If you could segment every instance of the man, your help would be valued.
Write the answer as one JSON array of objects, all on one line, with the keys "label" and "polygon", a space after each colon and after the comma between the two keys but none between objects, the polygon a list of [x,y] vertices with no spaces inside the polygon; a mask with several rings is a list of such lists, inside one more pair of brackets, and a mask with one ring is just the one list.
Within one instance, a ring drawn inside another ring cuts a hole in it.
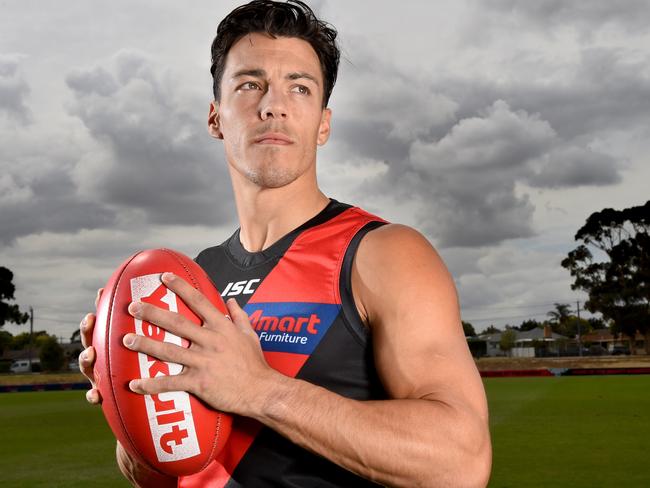
[{"label": "man", "polygon": [[[203,251],[197,258],[226,298],[230,317],[223,316],[185,281],[165,273],[161,280],[184,300],[205,323],[201,330],[188,325],[180,316],[146,304],[131,304],[130,313],[189,339],[193,346],[185,349],[128,334],[123,341],[128,348],[185,365],[182,375],[130,381],[130,389],[141,394],[188,390],[214,408],[237,415],[228,448],[204,472],[177,480],[160,475],[137,463],[117,444],[118,465],[136,486],[372,486],[486,486],[491,460],[485,394],[463,334],[453,282],[437,253],[419,233],[407,227],[388,223],[359,209],[328,199],[316,186],[316,149],[329,138],[331,113],[326,104],[335,81],[339,55],[334,30],[319,20],[304,3],[256,0],[233,11],[220,25],[213,46],[214,99],[208,116],[208,133],[224,142],[241,227],[226,243]],[[82,370],[91,379],[95,351],[89,346],[80,359]],[[89,345],[95,316],[89,313],[81,327],[85,345]],[[101,402],[95,386],[86,395],[91,404]]]}]

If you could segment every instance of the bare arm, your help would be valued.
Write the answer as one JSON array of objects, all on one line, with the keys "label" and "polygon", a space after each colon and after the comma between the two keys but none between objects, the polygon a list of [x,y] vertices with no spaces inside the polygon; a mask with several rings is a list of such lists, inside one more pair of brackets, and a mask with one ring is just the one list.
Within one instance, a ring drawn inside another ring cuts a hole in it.
[{"label": "bare arm", "polygon": [[180,317],[145,304],[131,308],[132,312],[177,334],[186,336],[195,346],[187,350],[133,336],[125,338],[130,347],[163,359],[186,365],[183,375],[134,381],[130,385],[135,392],[150,393],[180,389],[189,390],[216,408],[255,418],[293,441],[360,475],[390,486],[486,486],[490,471],[491,455],[485,396],[480,379],[468,350],[460,324],[456,294],[451,278],[434,250],[419,234],[405,227],[387,226],[368,234],[359,248],[353,271],[353,287],[359,310],[371,326],[376,365],[382,381],[392,400],[364,402],[348,399],[309,383],[284,376],[269,367],[264,360],[256,335],[251,328],[246,315],[233,300],[228,303],[232,323],[216,312],[203,297],[181,280],[165,276],[167,286],[181,296],[204,321],[204,328],[188,327]]},{"label": "bare arm", "polygon": [[360,313],[371,324],[376,365],[385,388],[394,400],[363,402],[346,399],[311,384],[290,379],[278,382],[266,404],[261,406],[256,418],[301,445],[363,476],[385,484],[399,486],[485,486],[489,476],[491,457],[485,397],[481,381],[467,347],[460,323],[456,294],[451,278],[435,251],[419,234],[405,227],[389,226],[370,233],[362,242],[353,270],[353,289]]}]

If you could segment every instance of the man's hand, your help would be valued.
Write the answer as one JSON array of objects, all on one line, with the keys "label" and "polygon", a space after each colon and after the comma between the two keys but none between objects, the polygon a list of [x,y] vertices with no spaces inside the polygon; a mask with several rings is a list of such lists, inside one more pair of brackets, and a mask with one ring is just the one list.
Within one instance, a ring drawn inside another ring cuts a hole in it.
[{"label": "man's hand", "polygon": [[132,380],[129,385],[133,392],[144,394],[156,394],[168,391],[187,391],[195,395],[217,410],[255,417],[264,407],[264,401],[275,383],[285,378],[269,366],[264,358],[257,335],[250,324],[247,314],[242,310],[233,298],[227,304],[230,317],[225,316],[211,304],[207,298],[184,280],[170,273],[164,273],[161,280],[170,290],[177,294],[203,322],[203,327],[199,327],[183,316],[146,303],[134,302],[129,307],[129,311],[134,317],[158,326],[191,342],[191,347],[187,348],[128,333],[123,340],[125,346],[132,350],[144,353],[164,361],[181,364],[185,367],[179,375]]},{"label": "man's hand", "polygon": [[[80,371],[87,377],[91,384],[91,389],[86,392],[86,398],[89,403],[93,404],[97,404],[101,403],[101,397],[94,381],[94,375],[93,370],[96,357],[94,348],[92,344],[93,331],[96,317],[94,313],[88,313],[82,320],[80,326],[80,334],[83,347],[85,348],[79,356],[79,361]],[[101,287],[97,293],[95,300],[95,306],[96,308],[103,290]]]}]

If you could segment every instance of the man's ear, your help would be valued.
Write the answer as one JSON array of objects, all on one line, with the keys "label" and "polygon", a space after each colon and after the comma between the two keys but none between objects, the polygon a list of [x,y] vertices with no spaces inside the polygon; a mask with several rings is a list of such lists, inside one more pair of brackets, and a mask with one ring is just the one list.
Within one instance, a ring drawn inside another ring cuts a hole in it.
[{"label": "man's ear", "polygon": [[208,120],[208,131],[211,136],[217,139],[223,139],[223,134],[220,129],[220,122],[218,102],[212,101],[210,104]]},{"label": "man's ear", "polygon": [[325,108],[322,113],[321,121],[319,127],[317,141],[317,145],[324,145],[329,138],[330,132],[330,122],[332,113],[330,108]]}]

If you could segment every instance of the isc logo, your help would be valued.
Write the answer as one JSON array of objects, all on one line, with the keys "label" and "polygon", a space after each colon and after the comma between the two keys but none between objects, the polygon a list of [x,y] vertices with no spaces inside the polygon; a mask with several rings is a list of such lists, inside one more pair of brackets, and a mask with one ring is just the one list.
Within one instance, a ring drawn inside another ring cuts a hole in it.
[{"label": "isc logo", "polygon": [[[162,393],[158,395],[144,395],[149,425],[158,460],[162,462],[178,461],[201,454],[192,415],[189,393],[178,391]],[[183,313],[185,306],[174,293],[161,284],[159,274],[152,274],[131,279],[132,300],[146,302],[167,310]],[[149,378],[180,374],[182,365],[162,361],[142,353],[138,353],[141,378]],[[135,319],[135,333],[157,340],[187,347],[187,341],[145,321]]]},{"label": "isc logo", "polygon": [[241,295],[241,294],[250,295],[255,292],[255,287],[260,281],[260,279],[250,279],[252,280],[245,281],[229,282],[221,295],[223,297],[227,297]]}]

